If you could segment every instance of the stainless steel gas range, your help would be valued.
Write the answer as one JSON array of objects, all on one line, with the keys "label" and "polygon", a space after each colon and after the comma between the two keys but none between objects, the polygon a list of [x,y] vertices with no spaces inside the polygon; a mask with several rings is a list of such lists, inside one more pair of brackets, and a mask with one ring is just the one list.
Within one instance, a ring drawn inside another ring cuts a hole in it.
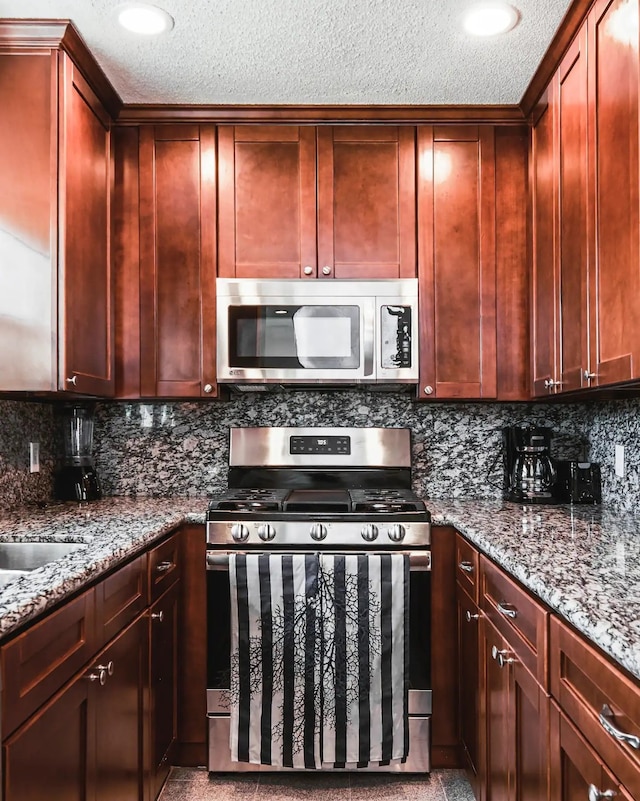
[{"label": "stainless steel gas range", "polygon": [[424,504],[411,490],[411,431],[401,428],[341,428],[256,427],[230,429],[229,491],[210,501],[207,517],[208,662],[207,704],[210,771],[274,770],[283,768],[232,760],[230,746],[230,680],[232,664],[233,621],[235,609],[230,598],[230,561],[246,554],[339,554],[348,557],[371,555],[402,554],[407,566],[406,619],[406,724],[408,748],[406,759],[388,764],[366,764],[365,770],[428,772],[430,768],[430,717],[431,713],[430,626],[431,577],[430,516]]}]

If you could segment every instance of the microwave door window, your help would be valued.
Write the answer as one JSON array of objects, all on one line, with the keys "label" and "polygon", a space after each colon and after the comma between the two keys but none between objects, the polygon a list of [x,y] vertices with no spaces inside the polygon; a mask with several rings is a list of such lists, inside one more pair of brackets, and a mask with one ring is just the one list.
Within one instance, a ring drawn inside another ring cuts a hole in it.
[{"label": "microwave door window", "polygon": [[296,344],[294,332],[293,317],[299,306],[231,306],[229,310],[230,333],[229,348],[229,359],[230,367],[254,368],[297,369],[303,367],[296,356]]},{"label": "microwave door window", "polygon": [[357,369],[360,365],[360,335],[359,310],[357,306],[301,306],[293,317],[294,330],[298,360],[305,369]]}]

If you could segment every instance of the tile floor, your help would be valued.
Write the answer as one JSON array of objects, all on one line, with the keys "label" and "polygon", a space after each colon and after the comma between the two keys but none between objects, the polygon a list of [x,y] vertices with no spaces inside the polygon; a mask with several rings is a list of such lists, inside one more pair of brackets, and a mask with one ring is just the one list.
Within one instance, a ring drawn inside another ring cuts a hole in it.
[{"label": "tile floor", "polygon": [[281,774],[273,773],[249,774],[219,774],[210,776],[205,769],[173,768],[158,801],[224,801],[236,799],[251,799],[255,801],[474,801],[473,793],[462,771],[454,770],[434,770],[429,776],[370,773],[312,773]]}]

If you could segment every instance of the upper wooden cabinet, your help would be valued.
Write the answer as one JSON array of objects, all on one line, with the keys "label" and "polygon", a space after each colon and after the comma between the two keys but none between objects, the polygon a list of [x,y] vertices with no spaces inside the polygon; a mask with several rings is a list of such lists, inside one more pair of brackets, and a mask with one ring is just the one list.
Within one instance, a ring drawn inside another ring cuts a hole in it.
[{"label": "upper wooden cabinet", "polygon": [[[528,348],[527,326],[526,239],[526,134],[520,127],[499,135],[492,126],[425,126],[418,128],[418,231],[421,334],[420,398],[489,398],[520,399],[528,397],[526,372],[523,368]],[[498,227],[504,238],[496,237]]]},{"label": "upper wooden cabinet", "polygon": [[638,3],[627,0],[602,0],[596,2],[564,57],[552,81],[534,113],[532,182],[534,259],[532,292],[533,394],[537,396],[623,382],[640,377],[640,319],[634,310],[640,293],[638,159],[638,66]]},{"label": "upper wooden cabinet", "polygon": [[[0,260],[3,265],[3,290],[0,294],[0,391],[74,391],[84,394],[108,396],[114,393],[114,378],[111,249],[111,200],[113,181],[110,116],[82,70],[61,47],[75,43],[75,36],[63,22],[46,25],[46,46],[37,44],[43,33],[37,23],[0,23],[0,104],[3,110],[0,131],[0,173],[5,191],[0,192]],[[80,42],[76,44],[84,65],[89,59]],[[49,46],[59,34],[61,46]]]},{"label": "upper wooden cabinet", "polygon": [[250,125],[219,128],[219,275],[224,277],[295,278],[393,278],[416,277],[415,205],[415,129],[411,127],[379,126],[343,126],[309,127]]},{"label": "upper wooden cabinet", "polygon": [[119,397],[212,397],[216,396],[215,367],[216,159],[215,130],[213,126],[161,125],[116,129],[114,140],[116,159],[115,225],[116,301],[117,393]]}]

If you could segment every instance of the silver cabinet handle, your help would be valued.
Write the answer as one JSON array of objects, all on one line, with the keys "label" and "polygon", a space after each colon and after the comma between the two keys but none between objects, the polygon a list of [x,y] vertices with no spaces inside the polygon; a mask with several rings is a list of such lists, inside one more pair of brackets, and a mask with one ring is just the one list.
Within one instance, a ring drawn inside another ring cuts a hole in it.
[{"label": "silver cabinet handle", "polygon": [[614,790],[601,791],[594,785],[590,783],[588,793],[588,801],[600,801],[600,799],[609,799],[614,798],[617,794]]},{"label": "silver cabinet handle", "polygon": [[544,387],[549,390],[553,389],[556,387],[562,386],[562,382],[560,381],[555,380],[551,379],[546,379],[544,382]]},{"label": "silver cabinet handle", "polygon": [[331,274],[332,270],[330,266],[324,266],[322,269],[322,271],[323,275],[327,276]]},{"label": "silver cabinet handle", "polygon": [[164,612],[161,610],[160,612],[154,613],[151,614],[151,619],[154,620],[158,620],[161,624],[164,620]]},{"label": "silver cabinet handle", "polygon": [[313,272],[313,268],[310,266],[305,266],[303,269],[303,273],[306,275],[311,275]]},{"label": "silver cabinet handle", "polygon": [[467,573],[472,573],[474,569],[473,563],[466,561],[461,561],[458,565],[461,570]]},{"label": "silver cabinet handle", "polygon": [[434,391],[434,388],[430,385],[428,385],[424,387],[424,391],[426,395],[432,395]]},{"label": "silver cabinet handle", "polygon": [[509,652],[507,651],[498,649],[498,647],[494,645],[491,651],[491,655],[494,660],[498,660],[497,659],[500,654],[505,654]]},{"label": "silver cabinet handle", "polygon": [[155,569],[157,573],[163,573],[168,571],[176,565],[170,561],[163,561],[158,564]]},{"label": "silver cabinet handle", "polygon": [[640,737],[635,735],[624,732],[617,727],[614,722],[614,714],[610,707],[606,704],[604,704],[599,715],[599,721],[603,728],[614,738],[629,745],[636,750],[640,749]]},{"label": "silver cabinet handle", "polygon": [[583,372],[583,376],[585,380],[590,380],[596,378],[597,374],[592,372],[588,372],[590,371],[586,369]]},{"label": "silver cabinet handle", "polygon": [[206,394],[210,394],[213,390],[213,388],[212,384],[208,383],[204,385],[203,390]]},{"label": "silver cabinet handle", "polygon": [[465,614],[466,621],[469,622],[479,619],[480,615],[476,613],[474,614],[470,612],[472,611],[467,610]]},{"label": "silver cabinet handle", "polygon": [[114,672],[114,663],[111,659],[106,665],[98,665],[96,669],[100,671],[105,671],[108,676],[113,676]]},{"label": "silver cabinet handle", "polygon": [[502,601],[497,604],[497,608],[499,612],[503,615],[512,619],[515,619],[517,616],[517,609],[513,605],[506,602],[507,601]]},{"label": "silver cabinet handle", "polygon": [[77,376],[74,375],[74,376],[66,378],[66,383],[76,386],[77,382]]}]

